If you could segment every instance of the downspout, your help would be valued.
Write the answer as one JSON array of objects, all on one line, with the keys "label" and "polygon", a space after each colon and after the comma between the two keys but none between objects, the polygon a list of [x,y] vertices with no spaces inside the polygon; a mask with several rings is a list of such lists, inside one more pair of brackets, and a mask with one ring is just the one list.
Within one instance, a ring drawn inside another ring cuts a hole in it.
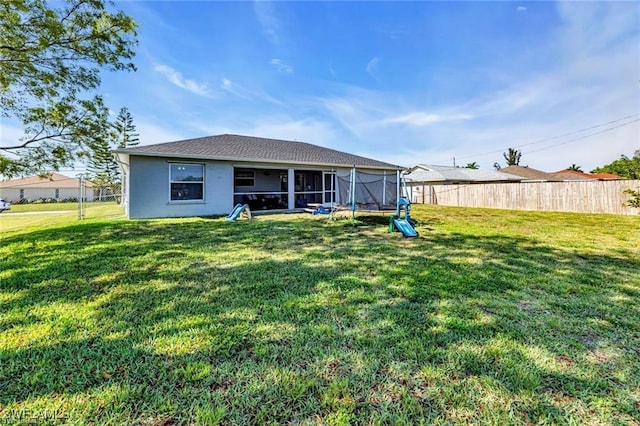
[{"label": "downspout", "polygon": [[113,153],[114,157],[120,168],[123,176],[121,188],[121,206],[125,207],[125,212],[128,218],[129,214],[129,168],[129,164],[124,162],[120,160],[118,153]]}]

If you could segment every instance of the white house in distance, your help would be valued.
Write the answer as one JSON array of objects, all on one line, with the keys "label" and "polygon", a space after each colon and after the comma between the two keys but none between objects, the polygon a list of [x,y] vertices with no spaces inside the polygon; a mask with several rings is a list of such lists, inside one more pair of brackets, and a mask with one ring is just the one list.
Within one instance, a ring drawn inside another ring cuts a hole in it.
[{"label": "white house in distance", "polygon": [[405,183],[409,199],[413,202],[428,203],[432,203],[433,194],[431,190],[431,185],[479,184],[480,183],[498,183],[521,182],[524,178],[510,174],[492,170],[485,170],[439,165],[435,165],[417,164],[409,169],[405,176]]},{"label": "white house in distance", "polygon": [[[47,177],[32,176],[9,180],[0,182],[0,197],[17,204],[29,200],[46,199],[63,200],[72,198],[77,199],[79,192],[79,179],[53,172]],[[85,182],[85,201],[90,201],[93,199],[92,182]]]},{"label": "white house in distance", "polygon": [[129,218],[204,216],[228,214],[236,203],[248,204],[252,210],[287,210],[304,207],[310,204],[340,203],[345,204],[352,198],[359,208],[384,209],[395,209],[399,187],[398,178],[403,167],[307,143],[238,135],[226,134],[214,136],[114,150],[125,174],[125,207]]}]

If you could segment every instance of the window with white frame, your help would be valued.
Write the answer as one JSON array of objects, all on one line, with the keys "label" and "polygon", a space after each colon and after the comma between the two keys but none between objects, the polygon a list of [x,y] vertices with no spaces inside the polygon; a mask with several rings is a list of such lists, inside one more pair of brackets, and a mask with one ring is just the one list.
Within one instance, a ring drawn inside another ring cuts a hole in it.
[{"label": "window with white frame", "polygon": [[204,164],[170,164],[170,201],[183,201],[204,200]]}]

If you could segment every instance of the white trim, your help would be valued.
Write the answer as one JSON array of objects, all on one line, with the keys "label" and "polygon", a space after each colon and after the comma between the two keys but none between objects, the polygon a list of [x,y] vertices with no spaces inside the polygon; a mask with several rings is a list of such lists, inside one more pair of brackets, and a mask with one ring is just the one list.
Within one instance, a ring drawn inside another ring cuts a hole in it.
[{"label": "white trim", "polygon": [[[167,161],[169,167],[169,171],[168,200],[168,204],[188,204],[192,203],[195,204],[206,203],[206,188],[205,184],[206,178],[206,163],[177,162]],[[172,184],[175,183],[200,183],[202,186],[202,198],[200,199],[172,200]],[[172,166],[178,166],[182,164],[189,166],[198,165],[202,167],[202,181],[176,181],[172,180]]]},{"label": "white trim", "polygon": [[[338,163],[332,164],[313,162],[301,162],[271,159],[228,157],[175,153],[176,152],[142,152],[127,150],[115,150],[112,152],[144,157],[155,157],[176,158],[176,162],[182,161],[182,159],[186,159],[200,160],[221,161],[232,162],[251,163],[252,162],[262,164],[266,163],[271,164],[279,164],[296,167],[297,166],[314,166],[324,168],[343,168],[348,169],[353,167],[353,164],[342,164]],[[407,168],[402,166],[389,164],[389,166],[358,165],[358,170],[404,170]]]}]

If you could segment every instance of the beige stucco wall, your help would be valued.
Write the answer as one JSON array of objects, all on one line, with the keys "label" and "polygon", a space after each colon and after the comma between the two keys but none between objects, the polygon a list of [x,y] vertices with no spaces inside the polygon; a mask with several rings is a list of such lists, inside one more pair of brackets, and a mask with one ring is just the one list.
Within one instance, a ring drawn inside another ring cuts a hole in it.
[{"label": "beige stucco wall", "polygon": [[[21,188],[17,187],[11,188],[0,188],[0,197],[4,198],[13,203],[17,202],[21,199],[20,194],[22,188],[23,192],[23,199],[34,200],[43,198],[47,199],[49,198],[56,199],[56,188],[39,188],[30,186],[30,187]],[[78,196],[78,188],[58,188],[58,199],[77,198]],[[86,193],[86,201],[93,201],[93,188],[87,188]]]}]

